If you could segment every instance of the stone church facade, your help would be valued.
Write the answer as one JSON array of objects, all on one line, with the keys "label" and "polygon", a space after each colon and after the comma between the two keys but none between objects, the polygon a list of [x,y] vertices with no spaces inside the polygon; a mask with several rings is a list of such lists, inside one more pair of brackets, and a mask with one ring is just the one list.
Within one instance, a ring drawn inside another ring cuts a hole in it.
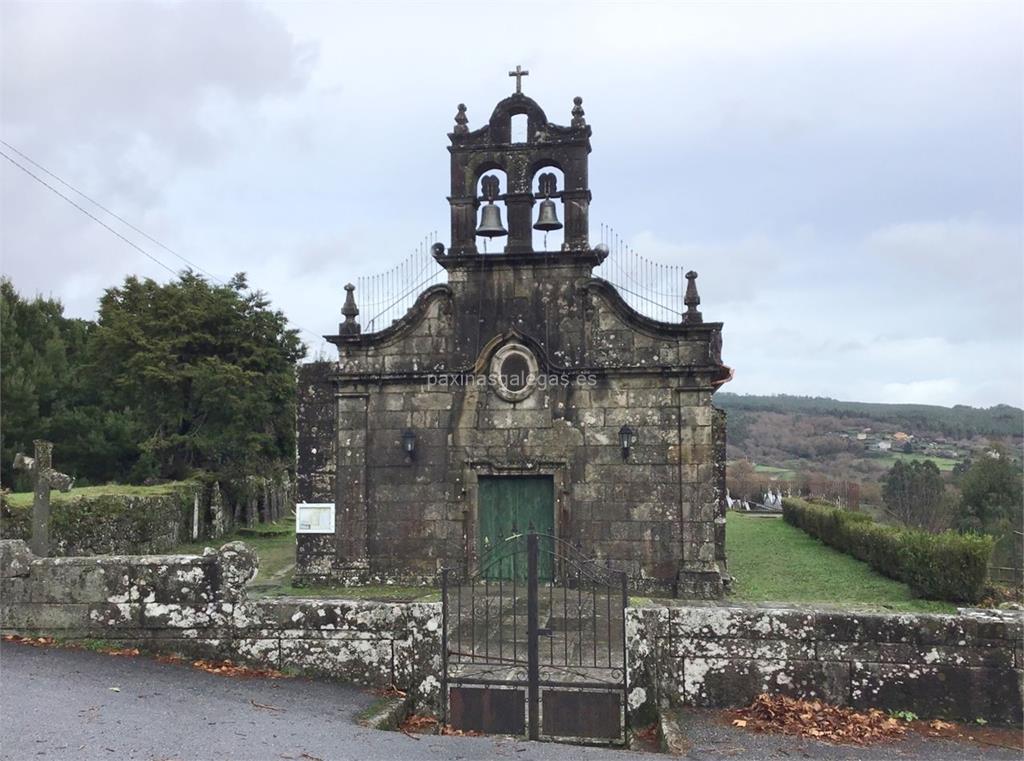
[{"label": "stone church facade", "polygon": [[[718,598],[725,578],[724,525],[725,419],[712,404],[712,393],[731,376],[721,357],[721,323],[702,321],[694,273],[689,273],[685,311],[676,322],[658,322],[633,310],[612,285],[592,272],[609,254],[607,247],[590,245],[588,166],[591,132],[577,97],[569,126],[553,125],[535,101],[518,91],[496,105],[487,124],[472,132],[462,105],[451,135],[451,243],[434,245],[433,256],[447,274],[447,283],[426,288],[405,315],[380,331],[363,333],[358,321],[358,296],[349,285],[338,334],[326,337],[338,348],[338,361],[302,365],[298,385],[298,480],[300,501],[334,503],[335,534],[298,534],[296,578],[302,583],[376,581],[432,582],[443,567],[471,573],[489,548],[513,532],[533,528],[570,541],[600,561],[628,571],[633,588],[691,597]],[[563,245],[556,251],[533,251],[533,215],[555,226],[558,201],[565,221]],[[482,253],[476,244],[480,233],[505,238],[497,203],[503,203],[508,219],[507,242],[501,253]],[[526,141],[511,142],[511,117],[526,114]],[[505,193],[499,192],[495,172],[505,173]],[[564,188],[557,187],[551,167],[561,171]]]}]

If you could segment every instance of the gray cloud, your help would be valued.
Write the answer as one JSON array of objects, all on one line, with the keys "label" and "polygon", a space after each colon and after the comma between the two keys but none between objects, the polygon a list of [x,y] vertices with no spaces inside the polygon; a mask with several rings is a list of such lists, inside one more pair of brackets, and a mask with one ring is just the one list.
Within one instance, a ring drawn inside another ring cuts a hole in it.
[{"label": "gray cloud", "polygon": [[[1016,4],[842,5],[544,4],[518,16],[480,4],[4,4],[2,38],[4,136],[221,278],[241,269],[312,336],[335,329],[345,282],[392,266],[434,229],[447,239],[447,137],[456,103],[467,102],[472,127],[480,126],[511,86],[504,73],[518,62],[532,71],[524,86],[556,122],[567,123],[572,96],[581,94],[594,134],[591,161],[592,223],[611,223],[643,255],[699,270],[705,317],[726,321],[726,357],[738,372],[730,390],[821,394],[867,400],[987,403],[1024,403],[1022,217],[1021,9]],[[73,314],[91,314],[101,290],[133,271],[162,278],[167,274],[7,166],[1,171],[3,268],[21,289],[59,295]],[[536,32],[536,12],[561,33],[557,44]],[[502,30],[485,44],[466,46],[483,28]]]}]

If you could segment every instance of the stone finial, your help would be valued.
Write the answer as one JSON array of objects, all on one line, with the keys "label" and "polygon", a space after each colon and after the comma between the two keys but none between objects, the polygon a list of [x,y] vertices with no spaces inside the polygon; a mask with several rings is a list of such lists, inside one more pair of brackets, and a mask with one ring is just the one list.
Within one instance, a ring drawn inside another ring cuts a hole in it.
[{"label": "stone finial", "polygon": [[571,125],[573,127],[581,127],[586,126],[585,115],[584,109],[582,107],[582,98],[579,96],[575,96],[573,100],[574,105],[571,112],[572,116]]},{"label": "stone finial", "polygon": [[688,271],[685,276],[688,281],[684,299],[684,303],[687,309],[683,316],[682,322],[696,324],[702,323],[702,314],[697,308],[700,303],[700,298],[697,290],[696,281],[698,274],[694,271]]},{"label": "stone finial", "polygon": [[341,312],[345,319],[339,326],[339,335],[357,335],[361,333],[361,328],[355,318],[359,313],[354,296],[355,287],[350,283],[345,285],[346,298],[343,306]]},{"label": "stone finial", "polygon": [[454,120],[456,125],[453,131],[456,134],[466,134],[469,132],[468,123],[468,118],[466,114],[467,106],[461,102],[457,107],[458,109],[456,116],[455,114]]}]

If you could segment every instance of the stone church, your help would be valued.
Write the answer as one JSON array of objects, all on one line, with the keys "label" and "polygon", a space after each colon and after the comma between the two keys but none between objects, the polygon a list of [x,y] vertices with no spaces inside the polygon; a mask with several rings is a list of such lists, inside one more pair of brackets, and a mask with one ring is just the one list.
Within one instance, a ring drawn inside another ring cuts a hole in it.
[{"label": "stone church", "polygon": [[[721,359],[721,323],[702,321],[694,273],[688,273],[684,311],[674,321],[656,321],[630,307],[616,288],[593,272],[609,255],[608,246],[590,244],[588,168],[592,135],[579,98],[574,99],[569,126],[554,125],[536,102],[522,93],[518,75],[516,92],[498,103],[484,126],[471,130],[465,106],[460,105],[451,134],[451,244],[434,243],[432,255],[448,280],[424,289],[410,309],[384,329],[361,330],[357,294],[349,284],[337,334],[325,337],[338,348],[338,361],[303,364],[298,379],[298,478],[300,502],[328,504],[333,512],[333,533],[297,534],[297,583],[433,582],[443,567],[473,573],[483,552],[515,531],[534,529],[568,540],[602,563],[628,571],[633,588],[708,599],[722,595],[725,574],[724,531],[725,418],[712,404],[712,393],[732,375]],[[533,230],[564,230],[560,250],[534,251]],[[510,124],[525,114],[526,134],[514,140]]]}]

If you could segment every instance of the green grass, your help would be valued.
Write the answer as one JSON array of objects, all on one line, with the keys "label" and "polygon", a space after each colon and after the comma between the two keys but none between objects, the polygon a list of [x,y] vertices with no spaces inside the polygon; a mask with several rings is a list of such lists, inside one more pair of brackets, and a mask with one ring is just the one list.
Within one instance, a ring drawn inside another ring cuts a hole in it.
[{"label": "green grass", "polygon": [[873,457],[873,460],[885,465],[889,469],[898,459],[906,462],[932,460],[941,472],[950,472],[958,464],[958,460],[948,458],[929,456],[922,454],[898,452],[891,452],[883,456]]},{"label": "green grass", "polygon": [[791,469],[779,467],[763,465],[755,465],[754,468],[755,472],[762,473],[776,477],[782,480],[793,480],[796,476],[796,472]]},{"label": "green grass", "polygon": [[[171,482],[152,486],[140,486],[113,484],[73,488],[68,492],[64,493],[55,490],[51,492],[51,502],[65,501],[82,498],[112,495],[125,496],[157,496],[171,493],[176,489],[186,485],[186,482]],[[12,507],[31,507],[33,499],[33,492],[8,493],[5,498]]]},{"label": "green grass", "polygon": [[440,601],[440,593],[431,587],[392,585],[385,585],[354,587],[330,586],[297,587],[292,584],[295,556],[294,518],[289,518],[270,524],[261,524],[258,528],[248,529],[245,535],[238,532],[215,541],[204,541],[180,545],[174,552],[182,554],[201,554],[206,546],[218,546],[231,541],[241,541],[252,547],[259,557],[259,571],[257,577],[249,584],[248,591],[252,597],[301,597],[334,598],[397,601]]},{"label": "green grass", "polygon": [[828,547],[815,538],[775,517],[756,517],[730,512],[727,517],[726,548],[729,571],[734,578],[732,600],[753,602],[815,603],[863,609],[921,612],[955,612],[955,606],[949,603],[925,600],[915,597],[908,586],[880,575],[864,563]]},{"label": "green grass", "polygon": [[[906,585],[877,574],[865,564],[833,549],[775,517],[753,517],[730,512],[727,521],[727,554],[730,573],[735,577],[732,600],[750,602],[817,603],[866,610],[884,610],[926,612],[955,612],[953,604],[917,599]],[[295,554],[294,519],[288,519],[261,528],[264,535],[231,535],[215,542],[199,542],[178,546],[176,553],[201,554],[204,547],[236,540],[244,541],[255,549],[260,559],[260,571],[248,590],[253,597],[281,597],[288,596],[396,601],[435,601],[440,598],[438,590],[426,587],[392,585],[357,587],[324,586],[296,587],[292,583]],[[287,533],[268,533],[283,530]]]}]

